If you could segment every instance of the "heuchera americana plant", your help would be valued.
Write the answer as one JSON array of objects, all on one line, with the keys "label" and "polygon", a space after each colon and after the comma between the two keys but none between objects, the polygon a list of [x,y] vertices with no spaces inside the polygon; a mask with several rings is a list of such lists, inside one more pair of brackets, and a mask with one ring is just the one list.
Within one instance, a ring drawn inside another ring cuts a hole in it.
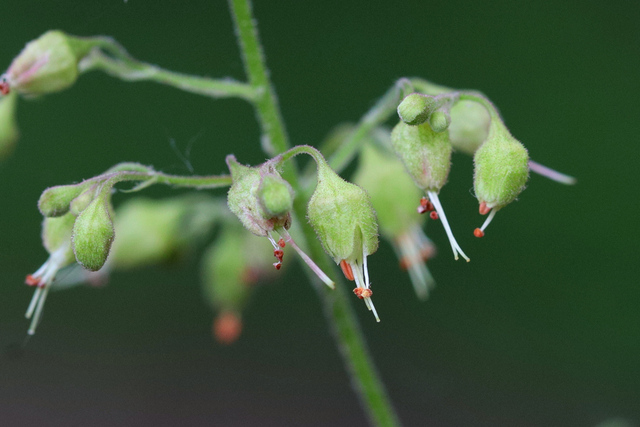
[{"label": "heuchera americana plant", "polygon": [[[83,74],[98,70],[125,81],[152,81],[211,98],[240,98],[255,107],[263,135],[259,145],[270,159],[257,166],[242,165],[232,153],[225,159],[230,173],[206,176],[173,176],[137,163],[121,163],[81,183],[52,186],[43,192],[37,205],[43,216],[42,244],[50,255],[41,268],[26,277],[26,284],[36,289],[25,315],[32,320],[27,333],[35,334],[49,290],[81,283],[104,284],[112,272],[161,262],[201,252],[203,295],[216,313],[212,334],[223,344],[231,344],[241,336],[243,311],[257,284],[276,279],[286,269],[285,252],[291,246],[305,265],[333,326],[346,365],[372,424],[399,425],[368,353],[336,266],[348,281],[355,281],[354,293],[379,321],[390,313],[377,313],[367,264],[378,248],[378,233],[391,244],[398,255],[401,268],[408,271],[418,298],[426,299],[435,282],[425,264],[436,252],[434,243],[423,232],[428,218],[443,225],[455,258],[470,260],[456,239],[438,194],[448,181],[453,150],[474,156],[473,186],[480,214],[489,216],[472,234],[481,238],[497,212],[516,200],[525,188],[531,170],[567,185],[576,180],[532,161],[523,145],[511,135],[493,104],[479,92],[455,90],[417,78],[400,78],[357,124],[339,127],[317,148],[289,143],[259,42],[249,0],[230,0],[230,6],[248,78],[247,82],[193,76],[169,71],[136,59],[110,37],[78,37],[52,30],[26,45],[0,78],[0,156],[7,157],[17,140],[16,103],[70,89]],[[155,183],[202,191],[160,201],[134,197],[114,208],[115,188],[126,181],[135,184],[127,192],[138,192]],[[351,182],[339,176],[358,155],[359,162]],[[296,155],[309,155],[316,165],[299,172]],[[205,191],[228,188],[227,195]],[[211,233],[216,227],[221,230],[212,241]]]}]

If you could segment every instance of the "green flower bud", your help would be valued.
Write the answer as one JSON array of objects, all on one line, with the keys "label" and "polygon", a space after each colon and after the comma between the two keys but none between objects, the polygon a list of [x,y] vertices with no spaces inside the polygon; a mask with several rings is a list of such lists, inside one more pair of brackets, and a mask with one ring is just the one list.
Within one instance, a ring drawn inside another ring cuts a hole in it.
[{"label": "green flower bud", "polygon": [[260,182],[258,190],[259,202],[262,208],[267,215],[271,217],[280,217],[285,215],[290,212],[293,206],[294,193],[289,183],[277,174],[269,173],[263,176]]},{"label": "green flower bud", "polygon": [[478,102],[466,100],[463,100],[456,103],[450,110],[451,122],[448,128],[452,146],[456,150],[471,155],[476,151],[487,138],[491,121],[490,115],[486,108]]},{"label": "green flower bud", "polygon": [[451,120],[448,112],[443,111],[439,110],[433,112],[429,117],[429,124],[433,131],[437,133],[443,132],[449,127]]},{"label": "green flower bud", "polygon": [[84,182],[77,184],[56,186],[46,189],[42,194],[38,202],[38,208],[43,216],[48,217],[55,217],[65,215],[69,210],[74,201],[85,192],[87,198],[89,198],[80,210],[75,209],[73,213],[77,216],[88,204],[94,198],[93,189],[91,194],[85,191],[93,183],[89,182]]},{"label": "green flower bud", "polygon": [[341,267],[346,277],[351,280],[355,280],[357,287],[354,291],[359,297],[364,299],[367,306],[373,312],[378,322],[379,319],[371,300],[371,293],[367,265],[367,256],[375,252],[378,247],[377,224],[375,214],[369,197],[363,189],[342,179],[323,161],[317,161],[318,167],[318,184],[308,206],[308,218],[325,250]]},{"label": "green flower bud", "polygon": [[8,156],[12,152],[16,142],[19,137],[19,132],[16,120],[16,110],[17,98],[14,94],[10,94],[7,96],[0,98],[0,160]]},{"label": "green flower bud", "polygon": [[89,43],[83,43],[81,39],[69,36],[60,31],[50,31],[45,33],[37,39],[28,43],[22,51],[13,61],[6,73],[5,77],[10,87],[25,95],[36,96],[64,90],[74,84],[78,76],[78,61],[88,53]]},{"label": "green flower bud", "polygon": [[452,149],[447,132],[435,133],[428,123],[416,126],[411,126],[401,121],[394,128],[391,135],[393,149],[404,165],[406,170],[417,186],[423,190],[437,192],[446,184],[450,167],[450,161]]},{"label": "green flower bud", "polygon": [[474,176],[474,190],[477,198],[480,203],[480,214],[491,213],[481,228],[474,230],[475,237],[483,237],[485,228],[489,225],[498,210],[515,200],[525,188],[529,173],[529,157],[526,148],[512,136],[503,124],[497,120],[493,120],[490,132],[487,140],[476,152],[474,156],[475,171]]},{"label": "green flower bud", "polygon": [[[250,167],[239,164],[233,155],[228,155],[226,160],[231,172],[233,183],[228,193],[228,205],[230,209],[241,221],[248,230],[259,236],[268,236],[269,232],[275,229],[286,229],[290,228],[291,217],[288,211],[278,215],[274,215],[266,210],[259,196],[267,194],[263,192],[259,195],[259,191],[264,176],[279,176],[272,162],[267,162],[258,167]],[[284,207],[276,201],[272,207],[278,210]],[[280,193],[277,197],[283,197]]]},{"label": "green flower bud", "polygon": [[97,271],[103,266],[107,259],[115,235],[113,223],[111,219],[110,210],[109,195],[105,196],[98,196],[83,210],[77,218],[74,225],[72,242],[76,260],[85,268],[92,271]]},{"label": "green flower bud", "polygon": [[408,94],[399,105],[397,111],[402,121],[409,125],[418,125],[427,121],[429,117],[436,107],[437,102],[433,97],[416,93]]}]

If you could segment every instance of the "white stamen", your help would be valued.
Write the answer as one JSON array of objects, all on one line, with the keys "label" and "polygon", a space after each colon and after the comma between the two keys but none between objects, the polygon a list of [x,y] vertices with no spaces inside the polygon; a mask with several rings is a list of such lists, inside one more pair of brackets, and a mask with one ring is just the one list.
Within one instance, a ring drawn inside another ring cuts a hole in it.
[{"label": "white stamen", "polygon": [[[368,278],[368,272],[366,268],[366,257],[363,258],[363,264],[356,262],[349,262],[353,272],[355,281],[358,288],[369,289],[370,285]],[[370,297],[365,297],[364,300],[368,310],[373,312],[377,322],[381,322],[380,321],[379,317],[372,301]],[[363,267],[365,272],[363,276],[363,274]]]},{"label": "white stamen", "polygon": [[495,209],[492,209],[485,221],[480,229],[480,230],[484,232],[485,228],[490,224],[494,217],[497,211],[497,209],[493,208]]},{"label": "white stamen", "polygon": [[469,262],[470,260],[462,250],[458,244],[451,230],[442,206],[440,203],[437,193],[432,191],[428,191],[427,193],[437,212],[441,220],[444,227],[452,248],[455,260],[458,260],[458,253]]},{"label": "white stamen", "polygon": [[573,185],[577,183],[577,179],[573,177],[559,172],[531,160],[529,160],[528,164],[530,170],[538,174],[546,177],[554,181],[567,185]]},{"label": "white stamen", "polygon": [[427,299],[429,291],[436,283],[426,266],[422,256],[422,251],[426,249],[423,243],[425,238],[419,235],[423,233],[417,226],[411,230],[399,236],[394,243],[393,247],[396,252],[399,259],[404,260],[415,292],[418,297],[423,300]]},{"label": "white stamen", "polygon": [[281,249],[273,237],[272,238],[271,232],[267,232],[267,237],[271,243],[275,250]]},{"label": "white stamen", "polygon": [[370,282],[368,270],[367,261],[367,256],[364,252],[364,247],[363,249],[363,266],[365,281],[365,286],[368,290],[370,287]]},{"label": "white stamen", "polygon": [[27,310],[25,314],[25,318],[30,319],[32,316],[37,303],[43,290],[43,287],[37,286],[36,290],[35,290],[30,303]]},{"label": "white stamen", "polygon": [[29,335],[34,335],[42,314],[44,305],[49,289],[51,285],[50,283],[46,284],[40,297],[33,317],[28,332]]},{"label": "white stamen", "polygon": [[320,279],[328,286],[332,289],[335,289],[335,284],[311,259],[308,255],[301,250],[293,240],[291,236],[287,231],[283,229],[283,233],[285,237],[285,241],[291,245],[298,254],[303,260]]}]

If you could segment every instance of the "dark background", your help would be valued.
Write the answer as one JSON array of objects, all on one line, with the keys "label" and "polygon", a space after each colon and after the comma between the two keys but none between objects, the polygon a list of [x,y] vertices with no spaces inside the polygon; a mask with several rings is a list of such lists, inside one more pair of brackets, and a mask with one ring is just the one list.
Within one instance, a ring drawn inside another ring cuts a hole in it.
[{"label": "dark background", "polygon": [[[442,253],[429,265],[439,285],[427,303],[418,302],[386,243],[370,261],[380,325],[354,297],[354,304],[378,367],[403,422],[413,426],[593,426],[612,417],[640,423],[640,289],[637,279],[639,121],[640,9],[635,1],[514,2],[510,1],[366,2],[334,0],[318,2],[256,1],[255,9],[271,71],[293,143],[317,144],[336,123],[357,120],[398,77],[416,75],[449,86],[482,90],[497,104],[513,134],[527,146],[533,159],[579,178],[578,186],[568,188],[534,175],[519,202],[500,212],[483,240],[474,239],[470,231],[481,224],[472,188],[472,161],[455,154],[450,182],[440,194],[460,243],[473,262],[453,262],[442,227],[429,228]],[[190,173],[169,145],[172,138],[183,152],[193,138],[190,161],[198,174],[225,172],[224,156],[232,151],[242,163],[260,163],[265,157],[257,148],[259,132],[250,106],[238,100],[212,101],[150,83],[127,84],[94,72],[81,78],[71,91],[20,104],[18,114],[22,137],[13,156],[0,165],[0,346],[0,423],[4,425],[310,425],[366,425],[366,418],[351,388],[316,298],[298,266],[290,268],[282,282],[260,290],[246,312],[244,335],[236,345],[223,348],[210,337],[211,313],[200,295],[196,260],[175,267],[116,274],[105,289],[78,288],[50,294],[39,332],[20,350],[29,323],[22,317],[32,293],[22,281],[47,258],[39,239],[41,219],[35,204],[44,187],[86,179],[123,160],[138,161],[171,173]],[[83,0],[47,2],[4,0],[0,10],[0,66],[6,67],[27,41],[54,27],[78,35],[111,34],[136,57],[174,70],[217,77],[245,78],[224,1]],[[154,188],[147,193],[159,197],[173,192]]]}]

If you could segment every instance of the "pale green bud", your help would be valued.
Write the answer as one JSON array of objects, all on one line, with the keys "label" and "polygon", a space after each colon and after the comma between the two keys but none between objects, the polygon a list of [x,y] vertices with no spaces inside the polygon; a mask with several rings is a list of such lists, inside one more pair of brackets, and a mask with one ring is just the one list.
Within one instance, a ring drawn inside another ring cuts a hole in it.
[{"label": "pale green bud", "polygon": [[363,189],[342,179],[325,162],[318,162],[318,184],[308,206],[308,218],[326,252],[339,264],[342,260],[353,261],[360,261],[377,250],[378,244],[376,216],[369,197]]},{"label": "pale green bud", "polygon": [[14,94],[10,94],[1,98],[0,99],[0,160],[6,157],[12,152],[16,142],[19,137],[19,132],[16,120],[16,110],[17,98]]},{"label": "pale green bud", "polygon": [[279,217],[285,215],[292,210],[293,205],[294,193],[289,183],[287,182],[278,174],[269,173],[264,175],[261,180],[258,190],[259,201],[265,213],[271,217]]},{"label": "pale green bud", "polygon": [[451,120],[449,115],[447,112],[440,110],[433,112],[429,117],[429,124],[433,131],[437,133],[443,132],[449,127]]},{"label": "pale green bud", "polygon": [[[63,215],[69,212],[71,203],[82,194],[91,185],[90,181],[77,184],[56,186],[52,187],[45,190],[40,197],[38,203],[38,207],[42,215],[46,217],[55,217]],[[93,194],[91,194],[89,200],[87,200],[82,209],[72,212],[77,216],[93,198]]]},{"label": "pale green bud", "polygon": [[450,110],[451,122],[448,128],[449,134],[453,148],[458,151],[471,155],[476,151],[487,138],[491,121],[490,115],[486,108],[478,102],[466,100],[463,100],[456,103]]},{"label": "pale green bud", "polygon": [[474,156],[475,171],[474,178],[474,188],[476,196],[481,204],[485,205],[487,209],[499,209],[515,200],[524,189],[529,175],[529,168],[528,164],[529,158],[526,148],[512,136],[502,124],[495,123],[486,142],[479,147]]},{"label": "pale green bud", "polygon": [[[287,212],[278,215],[274,215],[266,210],[260,199],[259,191],[263,178],[268,175],[279,175],[272,162],[267,162],[257,167],[250,167],[239,164],[233,155],[228,155],[226,160],[232,176],[233,183],[228,193],[228,207],[240,220],[246,229],[259,236],[267,236],[270,231],[280,228],[289,229],[292,216]],[[272,205],[277,211],[283,207],[282,203],[277,202]]]},{"label": "pale green bud", "polygon": [[96,196],[91,203],[83,210],[77,218],[74,225],[72,242],[76,260],[85,268],[92,271],[97,271],[103,266],[107,259],[115,235],[113,223],[111,219],[109,196]]},{"label": "pale green bud", "polygon": [[82,39],[69,36],[60,31],[50,31],[45,33],[37,39],[28,43],[22,51],[13,61],[5,75],[10,87],[25,95],[36,96],[64,90],[74,84],[78,76],[78,61],[88,53],[89,43],[83,43]]},{"label": "pale green bud", "polygon": [[393,149],[404,165],[406,170],[417,186],[423,190],[437,192],[446,184],[450,167],[450,161],[452,149],[447,132],[435,133],[428,123],[415,126],[411,126],[401,121],[394,128],[391,135]]},{"label": "pale green bud", "polygon": [[430,96],[417,93],[413,93],[406,96],[399,105],[397,109],[398,114],[402,120],[409,125],[418,125],[427,121],[436,107],[436,102],[434,98]]},{"label": "pale green bud", "polygon": [[99,190],[100,186],[95,184],[90,186],[83,192],[73,199],[70,204],[69,209],[70,212],[77,216],[93,201],[96,196],[96,194]]},{"label": "pale green bud", "polygon": [[395,238],[417,224],[422,223],[425,216],[418,213],[416,209],[417,203],[423,195],[422,191],[416,187],[406,172],[402,163],[392,154],[371,144],[365,144],[362,149],[357,170],[353,177],[353,181],[365,189],[369,194],[380,225],[381,232],[389,238]]}]

